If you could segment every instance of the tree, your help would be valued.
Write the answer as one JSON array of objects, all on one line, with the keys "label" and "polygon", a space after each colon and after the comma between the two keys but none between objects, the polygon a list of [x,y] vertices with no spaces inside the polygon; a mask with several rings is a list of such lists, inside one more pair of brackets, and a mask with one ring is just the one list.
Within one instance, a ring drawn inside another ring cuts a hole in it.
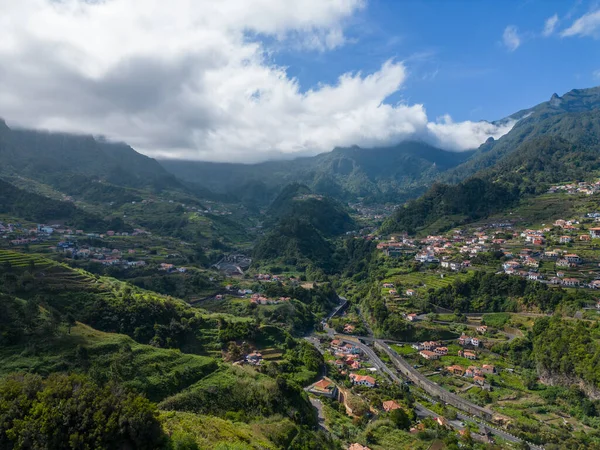
[{"label": "tree", "polygon": [[76,322],[74,316],[70,313],[68,313],[65,317],[65,321],[68,327],[68,334],[71,334],[71,328],[76,325]]},{"label": "tree", "polygon": [[411,423],[410,419],[402,407],[391,411],[389,415],[392,421],[398,429],[405,430],[409,430]]}]

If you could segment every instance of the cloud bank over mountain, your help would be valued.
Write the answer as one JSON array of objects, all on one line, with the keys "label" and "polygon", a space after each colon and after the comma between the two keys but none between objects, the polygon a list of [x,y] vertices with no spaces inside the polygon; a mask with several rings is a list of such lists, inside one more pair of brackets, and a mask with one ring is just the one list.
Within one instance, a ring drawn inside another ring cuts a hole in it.
[{"label": "cloud bank over mountain", "polygon": [[349,21],[368,5],[362,0],[299,0],[291,3],[278,0],[96,0],[19,0],[0,0],[0,86],[0,115],[14,125],[104,135],[110,139],[123,140],[146,154],[160,157],[245,162],[318,153],[340,146],[358,145],[367,147],[392,144],[407,139],[420,139],[457,152],[478,146],[490,136],[497,138],[509,131],[513,124],[498,126],[484,122],[454,123],[449,116],[431,122],[423,105],[385,102],[402,89],[410,72],[403,62],[391,58],[373,73],[342,73],[336,82],[302,90],[299,81],[273,62],[272,49],[283,46],[305,52],[325,52],[349,44],[343,32]]}]

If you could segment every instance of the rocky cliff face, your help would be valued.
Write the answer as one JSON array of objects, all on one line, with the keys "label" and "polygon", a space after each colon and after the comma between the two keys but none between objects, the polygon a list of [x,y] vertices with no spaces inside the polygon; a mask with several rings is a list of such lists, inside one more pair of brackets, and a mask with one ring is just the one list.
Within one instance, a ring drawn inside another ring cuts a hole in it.
[{"label": "rocky cliff face", "polygon": [[555,374],[545,371],[538,376],[541,383],[548,386],[564,386],[562,387],[576,386],[580,388],[591,400],[600,400],[600,389],[597,387],[575,376],[568,376]]}]

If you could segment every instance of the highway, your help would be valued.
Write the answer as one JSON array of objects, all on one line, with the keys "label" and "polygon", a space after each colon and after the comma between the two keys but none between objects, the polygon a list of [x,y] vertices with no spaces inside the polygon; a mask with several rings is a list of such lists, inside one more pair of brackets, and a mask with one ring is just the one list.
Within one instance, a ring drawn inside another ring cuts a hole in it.
[{"label": "highway", "polygon": [[[381,372],[387,374],[395,383],[404,383],[404,381],[381,360],[372,348],[367,345],[360,342],[356,343],[355,339],[364,340],[378,343],[382,346],[386,346],[386,353],[391,357],[402,361],[404,364],[409,365],[405,360],[386,344],[383,340],[379,340],[357,336],[337,336],[335,337],[344,342],[353,344],[359,347],[369,359],[371,364]],[[458,412],[456,417],[462,421],[475,421],[489,430],[491,434],[499,437],[509,442],[518,443],[522,440],[503,430],[495,427],[477,417]],[[436,417],[440,415],[428,409],[421,404],[416,403],[416,411],[418,415]],[[460,423],[452,420],[449,424],[454,428],[461,428]],[[540,450],[544,448],[528,443],[532,449]],[[460,398],[461,403],[470,403],[467,400]],[[475,408],[484,409],[476,405],[472,404]],[[461,410],[460,406],[452,405]],[[439,390],[444,389],[436,385]],[[436,383],[427,380],[432,384]]]},{"label": "highway", "polygon": [[[340,297],[341,303],[323,322],[324,328],[330,338],[336,338],[342,341],[359,347],[368,358],[373,367],[385,374],[395,383],[404,383],[397,373],[389,368],[366,342],[370,343],[384,350],[392,360],[410,374],[410,378],[417,377],[421,386],[429,387],[433,395],[443,398],[458,409],[462,411],[464,404],[472,411],[482,411],[491,418],[492,411],[480,407],[460,397],[445,390],[416,371],[409,363],[390,347],[385,340],[365,336],[337,335],[334,330],[327,326],[327,320],[340,312],[347,303],[346,298]],[[457,411],[457,419],[473,421],[485,427],[493,435],[501,438],[509,442],[518,443],[523,440],[474,416]],[[421,417],[428,416],[436,417],[439,415],[417,402],[414,410]],[[306,339],[318,348],[323,354],[318,338],[310,336]],[[456,429],[462,428],[459,422],[450,420],[449,424]],[[544,448],[527,442],[532,450],[544,450]],[[484,436],[473,436],[480,439]]]}]

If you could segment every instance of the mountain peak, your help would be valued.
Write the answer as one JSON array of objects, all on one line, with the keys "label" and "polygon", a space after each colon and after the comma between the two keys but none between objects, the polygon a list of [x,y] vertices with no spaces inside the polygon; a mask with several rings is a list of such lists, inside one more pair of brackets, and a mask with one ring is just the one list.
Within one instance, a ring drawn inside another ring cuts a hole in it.
[{"label": "mountain peak", "polygon": [[549,102],[551,106],[555,106],[556,107],[560,106],[562,99],[558,94],[554,93],[551,98]]}]

